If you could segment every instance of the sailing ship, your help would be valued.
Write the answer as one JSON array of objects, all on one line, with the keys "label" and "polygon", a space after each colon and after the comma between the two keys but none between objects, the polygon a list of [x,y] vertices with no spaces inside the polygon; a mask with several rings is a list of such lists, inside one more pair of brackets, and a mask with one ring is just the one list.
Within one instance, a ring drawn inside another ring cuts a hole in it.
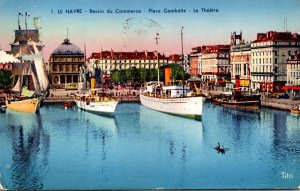
[{"label": "sailing ship", "polygon": [[[142,85],[140,92],[140,98],[141,104],[151,109],[170,114],[200,120],[202,119],[203,104],[206,98],[203,94],[196,94],[189,86],[185,86],[184,83],[185,81],[183,79],[181,84],[169,84],[170,74],[170,68],[165,68],[166,80],[165,85],[161,82],[159,82],[159,65],[158,67],[158,81],[148,82]],[[158,45],[158,33],[155,39]],[[157,54],[157,64],[159,63],[158,60],[158,51]],[[181,29],[181,37],[183,35]],[[183,56],[183,48],[182,50],[182,58]],[[182,63],[183,66],[183,60]]]},{"label": "sailing ship", "polygon": [[[17,79],[18,77],[16,84],[12,90],[15,93],[8,94],[5,101],[7,108],[14,111],[23,112],[27,112],[34,113],[39,109],[40,105],[42,99],[40,98],[36,92],[40,93],[40,90],[36,76],[33,71],[33,64],[29,62],[25,62],[23,63],[14,64],[13,66],[14,70],[13,69],[13,74]],[[34,87],[31,88],[35,90],[34,91],[27,88],[31,86],[32,82]]]},{"label": "sailing ship", "polygon": [[90,80],[90,89],[87,88],[88,85],[86,77],[86,73],[84,67],[84,65],[81,69],[81,73],[80,77],[82,82],[78,86],[83,88],[81,89],[82,93],[75,94],[74,99],[75,102],[78,108],[84,110],[95,113],[99,114],[110,115],[114,115],[114,113],[117,107],[118,103],[119,102],[117,98],[110,96],[109,95],[105,93],[103,89],[96,89],[96,81],[95,76],[92,76]]},{"label": "sailing ship", "polygon": [[20,24],[19,29],[15,31],[15,41],[11,45],[13,55],[20,61],[14,61],[13,66],[12,73],[16,82],[12,90],[13,94],[7,95],[5,103],[6,103],[7,108],[14,111],[35,113],[39,108],[43,99],[45,98],[47,94],[49,81],[48,80],[43,61],[42,49],[43,45],[40,43],[38,30],[40,27],[36,26],[36,30],[27,30],[26,13],[25,18],[26,30],[21,30]]}]

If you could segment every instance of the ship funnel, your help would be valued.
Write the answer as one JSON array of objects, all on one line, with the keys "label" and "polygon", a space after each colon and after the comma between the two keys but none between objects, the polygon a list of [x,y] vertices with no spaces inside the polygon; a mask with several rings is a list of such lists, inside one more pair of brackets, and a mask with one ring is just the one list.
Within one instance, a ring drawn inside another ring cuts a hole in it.
[{"label": "ship funnel", "polygon": [[[95,89],[96,85],[96,81],[95,76],[92,76],[90,80],[91,88],[91,90]],[[93,92],[93,91],[92,90],[92,92]]]},{"label": "ship funnel", "polygon": [[171,77],[171,68],[167,67],[165,69],[165,84],[166,86],[170,85]]}]

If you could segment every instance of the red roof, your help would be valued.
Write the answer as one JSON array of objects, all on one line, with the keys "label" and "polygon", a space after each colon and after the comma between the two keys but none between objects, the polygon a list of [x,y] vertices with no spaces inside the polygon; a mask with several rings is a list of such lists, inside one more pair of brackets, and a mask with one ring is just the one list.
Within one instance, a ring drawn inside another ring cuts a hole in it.
[{"label": "red roof", "polygon": [[[92,53],[92,54],[89,59],[112,59],[110,60],[119,59],[157,59],[157,53],[153,51],[151,52],[146,51],[140,52],[136,51],[132,52],[122,52],[106,51],[102,51],[97,53]],[[159,53],[158,52],[160,60],[161,59],[166,59],[166,56],[164,54],[162,55]]]},{"label": "red roof", "polygon": [[289,32],[282,32],[270,31],[266,33],[257,33],[257,39],[252,43],[263,42],[296,42],[300,41],[300,37],[298,33],[291,34],[293,33]]},{"label": "red roof", "polygon": [[211,46],[202,46],[202,52],[203,54],[208,53],[218,52],[219,53],[224,52],[229,53],[230,49],[230,45],[213,45]]}]

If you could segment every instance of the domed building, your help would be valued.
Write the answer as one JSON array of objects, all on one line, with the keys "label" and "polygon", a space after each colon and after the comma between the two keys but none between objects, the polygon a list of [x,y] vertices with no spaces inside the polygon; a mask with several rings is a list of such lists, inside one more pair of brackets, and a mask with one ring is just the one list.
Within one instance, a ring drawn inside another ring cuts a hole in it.
[{"label": "domed building", "polygon": [[54,50],[50,56],[50,61],[49,59],[50,67],[50,82],[53,87],[58,88],[65,88],[65,85],[71,83],[78,83],[79,79],[79,74],[80,68],[83,64],[84,66],[85,59],[84,52],[77,46],[71,43],[69,39],[65,39],[63,43]]}]

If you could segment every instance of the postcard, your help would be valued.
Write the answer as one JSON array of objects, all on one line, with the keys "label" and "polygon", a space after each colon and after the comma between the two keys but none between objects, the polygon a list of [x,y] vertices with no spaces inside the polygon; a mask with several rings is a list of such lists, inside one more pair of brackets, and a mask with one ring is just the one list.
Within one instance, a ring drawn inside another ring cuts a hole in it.
[{"label": "postcard", "polygon": [[65,0],[61,1],[55,0],[0,0],[0,190],[96,190],[197,189],[288,189],[295,190],[300,188],[300,4],[300,0],[241,0],[163,0]]}]

